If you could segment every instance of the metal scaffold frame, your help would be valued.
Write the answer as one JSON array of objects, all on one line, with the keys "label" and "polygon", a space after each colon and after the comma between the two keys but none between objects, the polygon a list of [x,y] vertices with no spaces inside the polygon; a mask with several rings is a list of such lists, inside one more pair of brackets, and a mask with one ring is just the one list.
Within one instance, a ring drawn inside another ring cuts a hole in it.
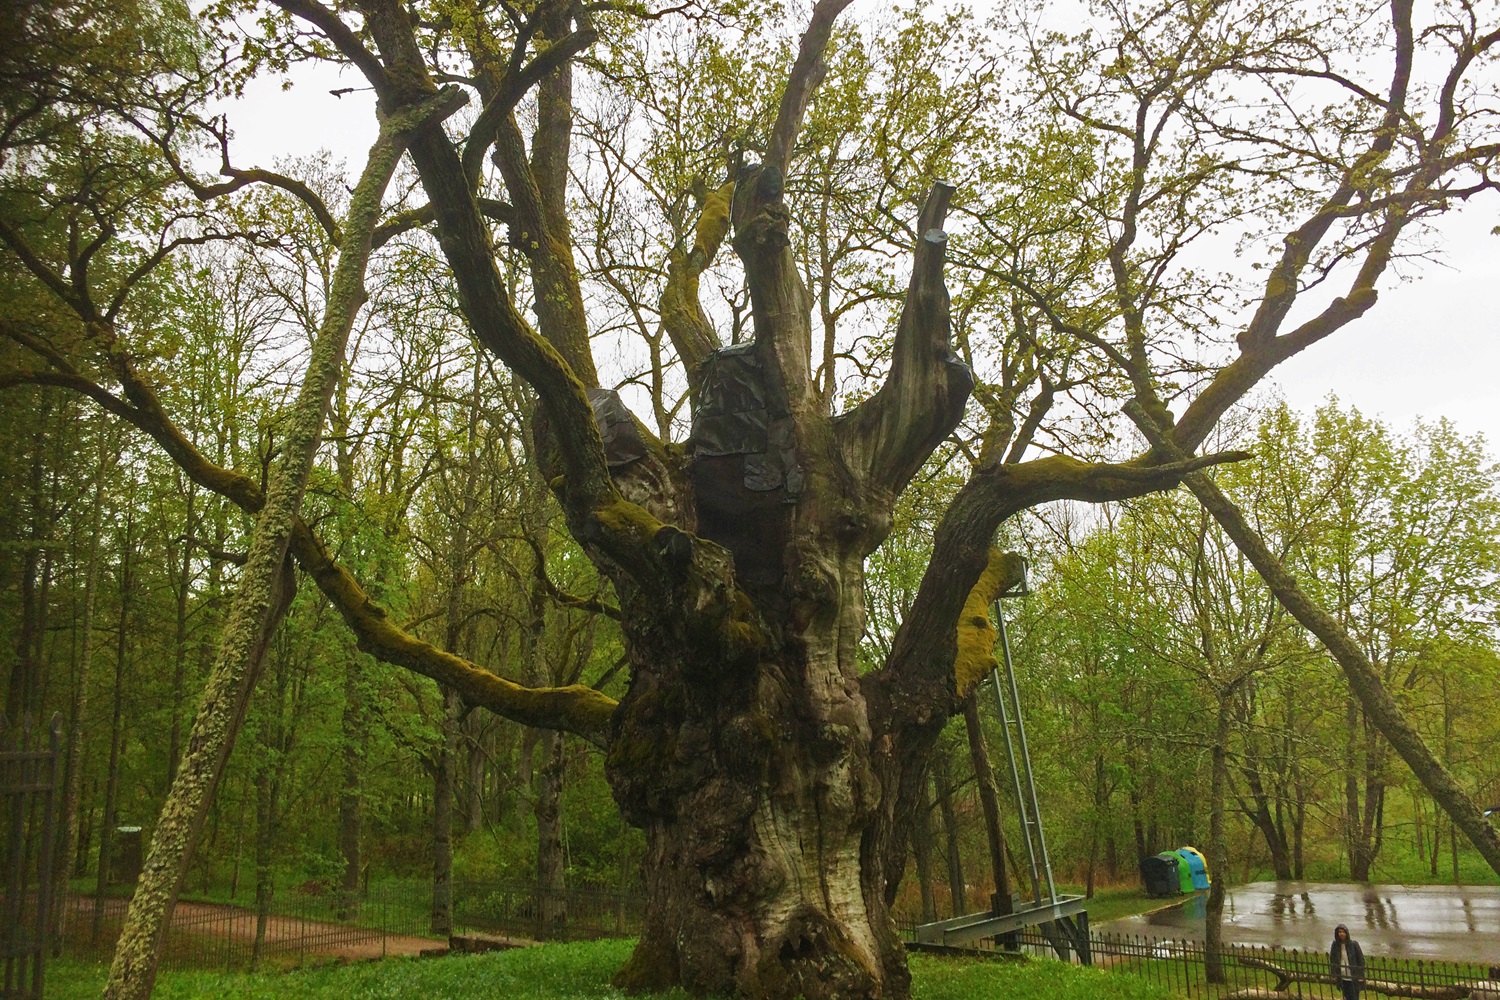
[{"label": "metal scaffold frame", "polygon": [[[993,606],[1003,656],[990,677],[999,710],[1014,801],[1027,856],[1033,889],[1031,902],[1016,902],[1011,913],[983,912],[920,925],[917,929],[917,947],[957,948],[987,938],[1005,938],[1024,928],[1037,925],[1064,961],[1076,950],[1082,964],[1091,964],[1086,897],[1057,893],[1041,816],[1001,598]],[[1024,596],[1028,591],[1024,574],[1020,586],[1000,596]]]}]

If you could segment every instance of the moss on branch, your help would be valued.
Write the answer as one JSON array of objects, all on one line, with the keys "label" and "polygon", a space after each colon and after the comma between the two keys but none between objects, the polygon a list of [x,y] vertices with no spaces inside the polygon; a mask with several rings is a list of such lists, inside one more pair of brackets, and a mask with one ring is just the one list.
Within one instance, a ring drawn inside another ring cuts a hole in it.
[{"label": "moss on branch", "polygon": [[1020,555],[991,548],[985,569],[967,597],[956,629],[957,651],[954,663],[955,692],[959,700],[963,698],[998,664],[993,651],[999,636],[989,614],[990,605],[1002,594],[1019,583],[1024,575],[1024,561]]}]

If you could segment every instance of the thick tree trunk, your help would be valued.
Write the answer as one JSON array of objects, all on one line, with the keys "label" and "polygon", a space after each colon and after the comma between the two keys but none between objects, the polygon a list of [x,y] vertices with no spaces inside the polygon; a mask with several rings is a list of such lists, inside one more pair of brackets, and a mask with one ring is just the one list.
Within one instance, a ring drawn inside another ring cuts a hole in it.
[{"label": "thick tree trunk", "polygon": [[627,819],[645,831],[647,916],[638,947],[615,981],[633,990],[680,985],[694,992],[824,1000],[907,996],[909,988],[903,950],[885,902],[884,860],[874,826],[881,795],[870,764],[869,728],[859,687],[839,658],[833,632],[803,635],[773,661],[760,649],[747,649],[741,663],[683,661],[684,637],[662,637],[651,660],[637,660],[629,691],[621,703],[606,770]]}]

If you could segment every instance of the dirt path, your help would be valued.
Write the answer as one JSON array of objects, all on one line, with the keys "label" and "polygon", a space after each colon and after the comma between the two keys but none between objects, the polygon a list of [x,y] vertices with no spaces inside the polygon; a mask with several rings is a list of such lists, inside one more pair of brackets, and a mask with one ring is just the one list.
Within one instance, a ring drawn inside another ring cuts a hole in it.
[{"label": "dirt path", "polygon": [[[265,954],[269,958],[294,954],[348,960],[360,960],[402,955],[413,956],[424,950],[443,947],[446,942],[435,938],[383,934],[381,930],[299,917],[272,914],[268,919],[265,932]],[[170,928],[171,934],[203,939],[228,940],[250,947],[256,935],[256,913],[245,908],[226,904],[183,901],[176,906]],[[93,914],[93,899],[74,895],[70,901],[78,922],[86,924]],[[106,919],[117,928],[129,901],[111,898],[105,902]]]}]

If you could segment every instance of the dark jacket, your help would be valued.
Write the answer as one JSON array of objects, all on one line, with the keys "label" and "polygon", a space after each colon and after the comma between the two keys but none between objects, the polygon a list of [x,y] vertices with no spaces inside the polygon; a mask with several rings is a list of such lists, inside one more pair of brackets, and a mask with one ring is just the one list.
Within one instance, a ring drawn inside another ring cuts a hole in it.
[{"label": "dark jacket", "polygon": [[[1348,933],[1348,926],[1340,925],[1335,931],[1335,936],[1329,952],[1330,975],[1336,979],[1342,978],[1342,956],[1339,948],[1347,949],[1349,966],[1352,980],[1356,982],[1362,982],[1365,975],[1365,963],[1361,947]],[[1339,942],[1337,933],[1339,929],[1345,930],[1347,940]]]}]

